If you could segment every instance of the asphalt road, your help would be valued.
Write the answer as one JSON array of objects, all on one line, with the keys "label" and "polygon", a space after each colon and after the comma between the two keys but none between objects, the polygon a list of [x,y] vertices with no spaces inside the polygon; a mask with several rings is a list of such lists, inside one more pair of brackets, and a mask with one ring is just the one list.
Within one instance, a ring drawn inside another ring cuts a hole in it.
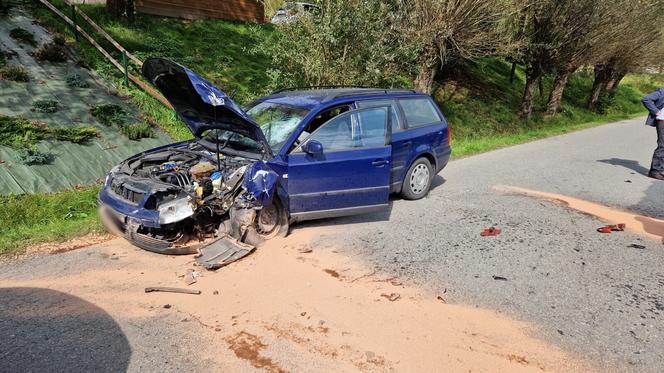
[{"label": "asphalt road", "polygon": [[[605,371],[664,372],[664,245],[625,232],[603,236],[595,231],[602,223],[595,218],[568,209],[559,204],[495,191],[493,186],[508,185],[568,195],[659,217],[664,216],[664,183],[645,178],[655,140],[654,130],[641,126],[641,120],[621,122],[454,161],[435,179],[436,186],[427,198],[415,202],[395,199],[387,213],[306,223],[293,227],[292,236],[304,227],[320,227],[320,236],[314,239],[313,250],[336,250],[382,272],[399,275],[401,280],[439,292],[447,289],[446,301],[488,308],[534,325],[532,333]],[[158,307],[131,318],[122,315],[123,306],[135,301],[118,302],[114,315],[81,298],[49,289],[11,288],[13,281],[60,278],[93,268],[122,276],[131,267],[95,248],[0,265],[0,369],[41,371],[52,356],[62,358],[49,367],[54,371],[128,371],[235,370],[231,367],[210,366],[202,349],[213,349],[212,354],[229,355],[228,351],[213,346],[201,347],[200,340],[214,339],[214,329],[196,322],[185,322],[184,316]],[[499,237],[481,238],[478,232],[494,224],[504,230]],[[94,291],[97,284],[64,284]],[[646,245],[646,249],[628,248],[631,243]],[[100,300],[109,304],[103,293],[95,295]],[[506,281],[494,280],[493,276],[505,277]],[[128,277],[126,287],[135,286]],[[11,353],[29,350],[31,354]]]},{"label": "asphalt road", "polygon": [[[535,334],[609,371],[664,372],[664,263],[664,245],[629,233],[602,235],[594,231],[603,223],[593,217],[570,210],[559,204],[516,195],[496,193],[493,186],[508,185],[572,196],[656,217],[664,216],[664,183],[646,177],[656,140],[655,131],[638,119],[615,123],[583,131],[529,143],[451,162],[436,180],[437,185],[425,199],[414,202],[394,199],[390,213],[323,221],[308,225],[334,225],[343,235],[328,234],[318,239],[320,247],[332,245],[376,268],[436,290],[447,289],[451,302],[473,304],[498,311],[538,325]],[[503,228],[502,236],[490,238],[479,237],[480,230],[493,225]],[[628,247],[632,242],[646,245],[645,251]],[[493,276],[505,277],[507,281],[494,281]]]}]

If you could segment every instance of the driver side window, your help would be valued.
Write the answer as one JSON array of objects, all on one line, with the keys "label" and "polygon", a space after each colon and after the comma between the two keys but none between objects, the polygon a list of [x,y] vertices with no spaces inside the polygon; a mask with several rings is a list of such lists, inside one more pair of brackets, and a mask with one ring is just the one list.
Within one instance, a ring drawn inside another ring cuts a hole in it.
[{"label": "driver side window", "polygon": [[384,146],[386,142],[387,107],[375,107],[342,114],[337,116],[321,126],[318,130],[313,133],[309,139],[318,141],[322,144],[324,151],[331,151],[347,149]]}]

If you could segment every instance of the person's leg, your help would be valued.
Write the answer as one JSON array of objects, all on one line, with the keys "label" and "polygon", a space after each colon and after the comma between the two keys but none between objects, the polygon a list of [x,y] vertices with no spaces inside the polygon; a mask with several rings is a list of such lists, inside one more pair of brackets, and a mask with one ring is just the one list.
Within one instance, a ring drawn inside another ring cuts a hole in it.
[{"label": "person's leg", "polygon": [[657,136],[657,147],[654,152],[650,172],[650,176],[656,173],[661,174],[659,175],[664,176],[664,122],[658,122],[656,126]]}]

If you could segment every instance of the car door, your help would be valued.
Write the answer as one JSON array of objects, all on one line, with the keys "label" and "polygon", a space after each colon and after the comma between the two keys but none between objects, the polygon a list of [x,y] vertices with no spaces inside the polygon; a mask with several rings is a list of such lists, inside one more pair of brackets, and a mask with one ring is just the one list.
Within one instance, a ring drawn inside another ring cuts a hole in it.
[{"label": "car door", "polygon": [[383,209],[389,207],[389,196],[391,149],[389,145],[390,129],[389,107],[381,106],[350,111],[336,116],[321,126],[306,139],[301,145],[288,155],[288,187],[290,213],[293,220],[304,220],[364,213]]}]

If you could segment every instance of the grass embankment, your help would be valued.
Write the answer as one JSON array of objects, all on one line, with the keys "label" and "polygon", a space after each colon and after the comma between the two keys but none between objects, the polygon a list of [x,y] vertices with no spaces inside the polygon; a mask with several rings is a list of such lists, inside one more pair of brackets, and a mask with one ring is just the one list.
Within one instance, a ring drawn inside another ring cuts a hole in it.
[{"label": "grass embankment", "polygon": [[0,196],[0,254],[19,251],[28,246],[44,242],[61,241],[89,233],[102,232],[103,228],[97,217],[96,208],[96,196],[99,190],[99,186],[92,186],[81,189],[73,190],[55,194],[19,195]]},{"label": "grass embankment", "polygon": [[[540,114],[545,104],[546,95],[538,95],[536,101],[536,113],[530,122],[525,123],[519,119],[517,114],[524,84],[523,70],[518,69],[513,83],[509,82],[509,64],[499,59],[485,59],[454,70],[436,90],[434,95],[448,118],[453,132],[454,157],[459,157],[589,127],[607,122],[646,114],[640,103],[640,97],[664,83],[663,76],[636,75],[627,77],[613,99],[602,103],[601,114],[584,109],[592,83],[592,72],[580,72],[573,76],[566,91],[559,116],[548,118]],[[236,91],[236,100],[243,104],[263,92],[267,84],[266,71],[270,63],[265,57],[250,53],[258,38],[272,31],[271,25],[254,25],[214,20],[188,21],[139,15],[133,24],[110,19],[100,5],[81,5],[83,10],[131,52],[141,59],[152,55],[169,57],[197,71],[229,93]],[[53,240],[61,240],[101,229],[96,217],[95,200],[98,187],[49,195],[0,197],[1,213],[0,252],[19,250],[27,245]],[[188,130],[178,121],[174,113],[138,89],[121,86],[122,75],[87,42],[82,41],[77,47],[81,62],[117,83],[121,92],[132,97],[137,106],[177,140],[190,138]],[[32,11],[41,23],[55,31],[71,35],[61,20],[39,5],[34,5]],[[55,0],[55,4],[69,15],[69,10],[61,0]],[[103,45],[119,59],[120,55],[104,41]],[[544,93],[551,86],[551,80],[544,80]]]}]

